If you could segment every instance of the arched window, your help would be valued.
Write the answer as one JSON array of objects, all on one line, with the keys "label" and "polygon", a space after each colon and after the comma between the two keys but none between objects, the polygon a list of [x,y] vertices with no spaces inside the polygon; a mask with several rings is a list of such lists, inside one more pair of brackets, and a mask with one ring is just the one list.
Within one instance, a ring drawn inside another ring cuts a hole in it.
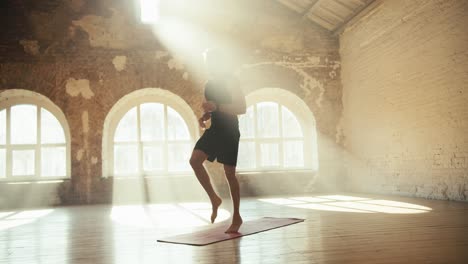
[{"label": "arched window", "polygon": [[193,124],[196,120],[189,106],[179,97],[161,89],[147,88],[133,93],[123,98],[113,108],[106,119],[105,138],[107,145],[106,162],[103,175],[124,177],[131,176],[151,176],[187,173],[191,171],[188,161],[193,147],[193,141],[195,130]]},{"label": "arched window", "polygon": [[296,169],[316,169],[317,166],[316,149],[315,123],[312,115],[303,102],[296,96],[289,92],[279,89],[273,89],[262,89],[246,97],[248,107],[245,115],[240,116],[239,121],[241,136],[239,151],[238,169],[241,171]]},{"label": "arched window", "polygon": [[0,179],[7,180],[40,180],[56,178],[68,178],[70,175],[70,150],[68,126],[65,118],[61,110],[45,97],[36,93],[24,90],[18,90],[14,89],[5,91],[0,94]]}]

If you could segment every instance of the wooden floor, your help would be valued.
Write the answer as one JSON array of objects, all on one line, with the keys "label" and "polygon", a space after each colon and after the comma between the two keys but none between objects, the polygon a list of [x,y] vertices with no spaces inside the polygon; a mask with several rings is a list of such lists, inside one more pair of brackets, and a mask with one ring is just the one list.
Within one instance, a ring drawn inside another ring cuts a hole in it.
[{"label": "wooden floor", "polygon": [[[160,243],[155,242],[158,238],[208,228],[209,205],[203,202],[192,203],[115,206],[82,206],[0,212],[0,263],[148,263],[362,263],[468,263],[468,203],[357,194],[318,194],[305,197],[284,197],[242,200],[241,211],[245,220],[254,219],[265,216],[306,218],[305,222],[236,239],[200,247]],[[230,201],[226,200],[223,205],[225,210],[220,212],[220,219],[227,219]]]}]

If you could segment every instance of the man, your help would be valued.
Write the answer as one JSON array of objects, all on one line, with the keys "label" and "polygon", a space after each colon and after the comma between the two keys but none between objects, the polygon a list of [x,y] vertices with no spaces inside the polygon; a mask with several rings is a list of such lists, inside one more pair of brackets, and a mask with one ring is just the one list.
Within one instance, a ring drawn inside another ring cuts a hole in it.
[{"label": "man", "polygon": [[213,162],[216,158],[218,162],[223,164],[226,178],[229,185],[233,206],[232,225],[224,232],[229,233],[237,233],[243,222],[239,212],[240,196],[239,184],[236,175],[236,169],[240,134],[238,120],[237,116],[246,113],[246,107],[245,98],[239,86],[237,79],[230,75],[227,65],[227,61],[223,58],[220,52],[215,50],[210,50],[205,53],[205,63],[210,74],[210,78],[205,86],[205,101],[202,105],[205,114],[199,119],[199,123],[202,128],[205,128],[205,122],[211,118],[211,126],[204,133],[195,145],[190,161],[190,163],[200,183],[207,193],[210,199],[212,206],[211,222],[214,223],[217,215],[218,208],[222,202],[221,198],[217,195],[212,186],[208,175],[202,163],[206,160]]}]

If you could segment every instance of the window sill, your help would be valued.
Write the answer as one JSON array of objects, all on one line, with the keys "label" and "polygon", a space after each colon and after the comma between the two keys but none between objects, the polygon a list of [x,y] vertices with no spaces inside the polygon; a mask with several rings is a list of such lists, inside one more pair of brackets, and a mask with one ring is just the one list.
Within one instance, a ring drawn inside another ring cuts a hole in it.
[{"label": "window sill", "polygon": [[35,179],[27,180],[12,180],[4,179],[0,180],[0,185],[17,185],[36,184],[54,184],[61,183],[71,180],[68,178],[64,178],[66,179],[60,178],[62,179],[55,179],[39,180]]}]

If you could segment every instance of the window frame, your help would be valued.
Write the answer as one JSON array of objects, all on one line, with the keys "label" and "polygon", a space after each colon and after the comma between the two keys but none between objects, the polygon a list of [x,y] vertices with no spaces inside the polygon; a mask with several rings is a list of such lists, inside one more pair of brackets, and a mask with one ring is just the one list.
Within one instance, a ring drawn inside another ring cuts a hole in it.
[{"label": "window frame", "polygon": [[[190,106],[181,98],[177,95],[165,90],[158,88],[144,88],[129,94],[120,99],[113,107],[106,117],[103,136],[103,177],[112,177],[120,179],[128,179],[152,177],[194,176],[192,170],[184,171],[168,171],[168,145],[171,143],[191,143],[192,147],[199,135],[197,123],[197,120]],[[143,146],[153,144],[158,141],[151,141],[151,143],[141,141],[140,106],[145,103],[158,103],[164,105],[165,136],[165,140],[159,140],[163,145],[164,158],[163,163],[164,170],[154,171],[145,171],[143,168]],[[137,108],[137,142],[118,142],[117,146],[128,144],[133,146],[137,146],[138,156],[137,173],[119,174],[114,174],[114,138],[118,124],[125,114],[136,106]],[[190,140],[167,140],[167,134],[168,124],[167,120],[168,112],[168,107],[170,107],[178,113],[185,123],[189,132]],[[189,164],[189,159],[186,163]]]},{"label": "window frame", "polygon": [[[6,155],[6,166],[5,177],[0,177],[0,182],[14,182],[31,181],[35,182],[46,181],[62,180],[71,178],[71,143],[69,129],[65,116],[61,110],[54,103],[44,96],[40,94],[26,90],[16,89],[11,89],[0,92],[0,111],[6,110],[6,141],[4,147],[0,144],[0,149],[5,149]],[[18,105],[32,105],[36,107],[36,127],[37,131],[36,136],[36,144],[11,144],[11,107]],[[66,157],[65,172],[66,176],[42,176],[42,148],[49,147],[65,147]],[[65,143],[41,143],[41,108],[43,108],[51,113],[59,122],[64,133]],[[18,175],[14,176],[12,171],[13,163],[12,158],[14,150],[34,150],[34,174],[30,175]]]},{"label": "window frame", "polygon": [[[245,142],[254,142],[255,146],[255,168],[242,168],[238,167],[237,171],[241,174],[277,172],[288,171],[318,171],[317,144],[315,121],[312,113],[304,102],[298,97],[292,93],[286,90],[278,88],[263,88],[246,95],[247,108],[253,107],[254,138],[242,138],[242,130],[241,133],[240,143]],[[265,137],[259,137],[257,123],[257,105],[260,103],[268,103],[274,103],[278,105],[278,113],[277,118],[279,123],[278,125],[279,133],[278,137],[267,138]],[[284,166],[284,143],[288,141],[302,141],[303,149],[303,156],[304,166],[296,167],[288,167]],[[296,118],[302,131],[302,137],[284,137],[283,132],[283,107],[287,108]],[[278,143],[279,153],[278,166],[262,166],[261,161],[261,143]]]}]

